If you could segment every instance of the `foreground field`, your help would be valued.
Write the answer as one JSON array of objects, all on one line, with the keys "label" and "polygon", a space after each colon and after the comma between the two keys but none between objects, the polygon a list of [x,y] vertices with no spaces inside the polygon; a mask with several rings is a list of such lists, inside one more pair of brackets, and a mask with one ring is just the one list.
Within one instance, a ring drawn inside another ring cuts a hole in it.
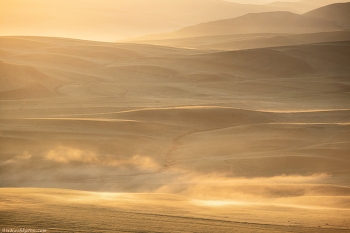
[{"label": "foreground field", "polygon": [[[45,37],[0,37],[0,138],[0,195],[1,227],[43,228],[55,232],[111,232],[308,232],[347,232],[349,227],[350,195],[350,113],[349,104],[350,42],[345,40],[348,32],[336,32],[326,35],[321,43],[307,43],[305,38],[312,35],[304,35],[303,44],[279,47],[232,51],[215,51],[210,48],[185,49],[155,45],[124,43],[109,43]],[[331,39],[344,38],[345,42]]]},{"label": "foreground field", "polygon": [[1,189],[2,197],[0,210],[2,217],[0,223],[4,229],[19,227],[30,229],[45,229],[49,232],[186,232],[348,232],[349,210],[336,209],[298,208],[286,206],[273,206],[258,204],[207,202],[172,195],[156,194],[132,194],[100,193],[53,189]]}]

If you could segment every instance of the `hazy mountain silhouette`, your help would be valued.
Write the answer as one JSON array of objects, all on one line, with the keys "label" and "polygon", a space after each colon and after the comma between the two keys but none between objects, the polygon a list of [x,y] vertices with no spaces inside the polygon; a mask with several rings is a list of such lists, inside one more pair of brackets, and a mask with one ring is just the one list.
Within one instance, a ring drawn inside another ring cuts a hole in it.
[{"label": "hazy mountain silhouette", "polygon": [[142,39],[148,39],[159,38],[159,39],[203,36],[236,34],[259,33],[306,33],[330,31],[334,31],[342,29],[337,23],[331,20],[310,17],[289,12],[266,12],[262,13],[251,13],[240,17],[209,22],[188,27],[166,34],[145,37]]},{"label": "hazy mountain silhouette", "polygon": [[316,9],[305,14],[307,16],[325,19],[329,20],[333,20],[339,23],[339,25],[344,26],[342,27],[350,28],[350,2],[346,3],[338,3],[329,5]]},{"label": "hazy mountain silhouette", "polygon": [[315,5],[319,7],[324,6],[335,3],[344,2],[348,2],[348,0],[303,0],[298,3],[301,3],[306,4]]},{"label": "hazy mountain silhouette", "polygon": [[319,7],[318,6],[301,2],[283,2],[277,1],[279,2],[274,2],[266,4],[266,6],[281,7],[288,9],[289,9],[289,11],[296,13],[304,13],[315,9]]}]

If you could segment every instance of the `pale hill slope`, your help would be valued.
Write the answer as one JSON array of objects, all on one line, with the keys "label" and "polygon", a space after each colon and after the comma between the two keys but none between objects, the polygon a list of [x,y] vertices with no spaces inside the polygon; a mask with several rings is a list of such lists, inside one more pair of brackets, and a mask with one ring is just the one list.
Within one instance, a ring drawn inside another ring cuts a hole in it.
[{"label": "pale hill slope", "polygon": [[47,97],[51,97],[56,95],[55,88],[59,86],[62,82],[51,77],[39,71],[34,68],[27,66],[13,64],[4,62],[0,60],[0,99],[21,99],[30,98]]}]

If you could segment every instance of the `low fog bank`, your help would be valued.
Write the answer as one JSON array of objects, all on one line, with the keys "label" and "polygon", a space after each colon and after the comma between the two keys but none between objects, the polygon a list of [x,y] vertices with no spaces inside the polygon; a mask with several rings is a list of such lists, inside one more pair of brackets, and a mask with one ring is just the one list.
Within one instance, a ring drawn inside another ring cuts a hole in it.
[{"label": "low fog bank", "polygon": [[270,177],[257,177],[253,178],[233,177],[230,173],[220,172],[205,173],[183,168],[175,165],[168,168],[162,163],[151,157],[138,155],[122,157],[110,154],[100,154],[96,152],[77,149],[70,147],[62,146],[52,150],[43,150],[41,154],[31,154],[27,152],[23,154],[1,162],[1,187],[32,187],[53,188],[96,191],[103,192],[150,193],[165,193],[179,195],[200,200],[235,201],[245,203],[274,203],[307,206],[350,209],[349,201],[350,191],[349,187],[330,184],[334,178],[332,174],[292,175],[285,175]]}]

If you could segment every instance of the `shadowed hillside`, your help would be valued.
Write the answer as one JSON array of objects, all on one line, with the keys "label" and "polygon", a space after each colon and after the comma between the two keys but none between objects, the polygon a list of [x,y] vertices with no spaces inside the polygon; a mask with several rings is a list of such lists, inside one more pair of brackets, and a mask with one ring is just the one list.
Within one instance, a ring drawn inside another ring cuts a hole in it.
[{"label": "shadowed hillside", "polygon": [[326,19],[336,21],[341,26],[349,29],[350,27],[350,13],[349,15],[350,9],[350,2],[346,3],[338,3],[322,7],[309,12],[304,15],[308,16],[318,18]]}]

